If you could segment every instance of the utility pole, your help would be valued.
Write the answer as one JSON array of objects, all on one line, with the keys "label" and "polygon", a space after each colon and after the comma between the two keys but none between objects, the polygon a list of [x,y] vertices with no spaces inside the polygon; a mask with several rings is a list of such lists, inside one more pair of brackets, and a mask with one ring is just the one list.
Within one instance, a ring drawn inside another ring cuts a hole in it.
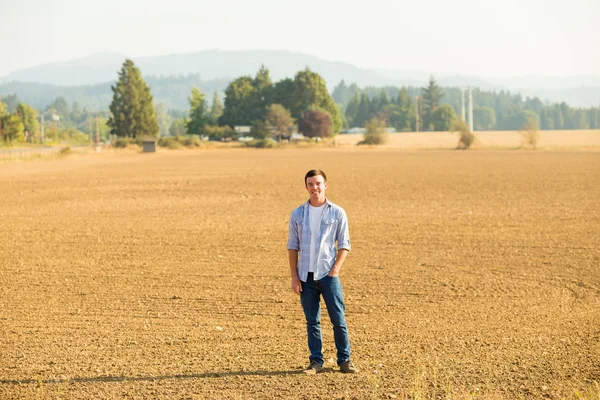
[{"label": "utility pole", "polygon": [[473,102],[472,91],[471,87],[468,88],[469,102],[469,129],[472,133],[473,131]]},{"label": "utility pole", "polygon": [[419,132],[419,96],[416,96],[416,132]]},{"label": "utility pole", "polygon": [[44,114],[42,110],[41,115],[41,143],[43,146],[44,142]]},{"label": "utility pole", "polygon": [[98,146],[99,146],[99,124],[97,114],[96,116],[96,124],[95,141],[95,145]]},{"label": "utility pole", "polygon": [[463,89],[461,89],[461,106],[462,104],[461,111],[462,121],[465,122],[466,122],[465,115],[465,94]]},{"label": "utility pole", "polygon": [[88,129],[90,142],[93,142],[93,138],[92,123],[92,119],[91,115],[89,115],[88,120]]}]

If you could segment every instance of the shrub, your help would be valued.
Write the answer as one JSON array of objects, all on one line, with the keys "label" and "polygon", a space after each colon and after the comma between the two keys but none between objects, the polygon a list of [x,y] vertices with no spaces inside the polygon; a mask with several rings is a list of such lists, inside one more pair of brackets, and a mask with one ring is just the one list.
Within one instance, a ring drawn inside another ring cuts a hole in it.
[{"label": "shrub", "polygon": [[157,144],[158,146],[167,148],[172,149],[178,149],[184,147],[201,147],[202,143],[198,135],[191,135],[183,137],[179,136],[173,137],[162,137],[158,139]]},{"label": "shrub", "polygon": [[459,140],[458,144],[456,148],[465,150],[470,148],[473,144],[475,140],[475,136],[470,130],[465,121],[459,119],[454,121],[452,125],[452,132],[459,132]]},{"label": "shrub", "polygon": [[117,139],[113,142],[113,146],[116,148],[126,148],[132,145],[139,145],[138,141],[132,138],[131,138],[122,137]]},{"label": "shrub", "polygon": [[66,146],[61,149],[58,154],[59,154],[59,156],[63,157],[67,156],[72,153],[70,146]]},{"label": "shrub", "polygon": [[270,138],[255,140],[254,140],[247,142],[244,143],[244,147],[261,148],[273,148],[277,147],[277,142]]},{"label": "shrub", "polygon": [[387,139],[387,136],[384,130],[385,128],[385,122],[382,120],[377,118],[373,118],[364,125],[367,131],[365,135],[363,140],[356,145],[380,145],[385,143]]},{"label": "shrub", "polygon": [[529,115],[523,125],[523,130],[519,132],[523,139],[522,147],[529,146],[534,149],[537,149],[539,138],[538,125],[536,120]]}]

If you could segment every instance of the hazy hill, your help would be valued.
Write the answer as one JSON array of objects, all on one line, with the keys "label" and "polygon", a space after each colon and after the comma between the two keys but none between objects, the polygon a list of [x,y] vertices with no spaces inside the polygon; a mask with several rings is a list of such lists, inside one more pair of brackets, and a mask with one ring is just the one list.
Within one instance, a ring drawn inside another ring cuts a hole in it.
[{"label": "hazy hill", "polygon": [[[194,53],[132,58],[145,76],[165,76],[198,74],[203,84],[210,82],[210,90],[223,90],[231,79],[244,75],[254,75],[263,63],[268,68],[274,81],[293,76],[307,66],[322,75],[331,91],[342,79],[348,84],[355,83],[360,87],[403,86],[425,86],[430,72],[397,70],[391,69],[369,70],[346,63],[326,60],[300,53],[282,50],[262,50],[240,51],[207,50]],[[116,81],[118,71],[126,56],[114,53],[99,53],[80,59],[32,67],[15,71],[0,79],[0,94],[17,93],[20,98],[33,104],[45,103],[49,94],[62,92],[67,99],[77,97],[75,93],[82,94],[92,104],[108,104],[110,82]],[[538,96],[542,101],[559,102],[565,101],[573,106],[584,107],[598,106],[600,101],[600,76],[550,77],[521,77],[500,79],[441,73],[433,73],[441,86],[450,87],[474,86],[484,90],[508,90],[520,93],[524,96]],[[174,107],[185,103],[185,98],[170,101]],[[154,94],[158,101],[163,96]],[[161,87],[164,92],[170,91],[165,87]],[[159,89],[154,83],[153,91]],[[31,85],[32,81],[41,85]]]},{"label": "hazy hill", "polygon": [[[106,82],[101,84],[73,86],[62,86],[39,83],[21,82],[11,82],[4,84],[0,84],[0,95],[16,94],[20,100],[38,109],[44,108],[51,103],[58,97],[64,97],[70,105],[74,102],[93,111],[108,109],[113,95],[111,87],[115,82]],[[189,108],[188,98],[194,86],[198,86],[205,94],[207,101],[211,103],[214,90],[221,94],[231,80],[227,79],[216,79],[208,81],[203,81],[197,75],[162,77],[144,77],[151,88],[155,102],[155,104],[164,103],[168,109],[174,109],[185,110]]]}]

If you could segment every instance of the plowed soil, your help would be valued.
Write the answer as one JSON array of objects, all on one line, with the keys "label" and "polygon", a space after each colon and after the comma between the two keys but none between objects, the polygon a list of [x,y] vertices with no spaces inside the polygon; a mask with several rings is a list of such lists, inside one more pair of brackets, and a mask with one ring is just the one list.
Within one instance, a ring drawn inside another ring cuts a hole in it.
[{"label": "plowed soil", "polygon": [[[0,165],[0,398],[358,398],[571,398],[600,396],[600,152],[472,151],[405,151],[390,149],[307,149],[261,150],[232,150],[164,151],[154,154],[91,155],[84,158]],[[302,176],[311,168],[323,168],[329,177],[328,198],[345,208],[349,218],[352,250],[342,271],[353,359],[361,373],[349,376],[337,372],[331,327],[325,312],[322,318],[327,372],[309,377],[300,372],[308,361],[304,318],[298,298],[290,289],[286,247],[289,212],[306,199]]]}]

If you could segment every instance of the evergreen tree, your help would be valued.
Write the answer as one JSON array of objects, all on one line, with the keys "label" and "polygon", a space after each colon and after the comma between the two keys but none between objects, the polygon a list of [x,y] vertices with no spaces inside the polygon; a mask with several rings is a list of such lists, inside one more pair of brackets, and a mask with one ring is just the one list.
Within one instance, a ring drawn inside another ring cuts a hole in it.
[{"label": "evergreen tree", "polygon": [[365,122],[369,119],[371,106],[369,97],[367,93],[363,91],[361,98],[357,111],[355,119],[353,122],[353,126],[363,126]]},{"label": "evergreen tree", "polygon": [[209,116],[207,110],[206,102],[203,94],[198,87],[193,87],[191,95],[189,99],[190,108],[186,125],[187,133],[190,134],[200,134],[204,126],[209,123]]},{"label": "evergreen tree", "polygon": [[348,104],[346,108],[346,113],[345,111],[346,118],[350,127],[357,126],[359,125],[355,123],[359,106],[360,104],[360,97],[358,93],[355,93],[354,95]]},{"label": "evergreen tree", "polygon": [[430,76],[429,84],[427,88],[422,88],[421,90],[422,94],[423,106],[422,114],[426,127],[430,126],[432,113],[440,106],[443,93],[441,88],[432,76]]},{"label": "evergreen tree", "polygon": [[216,124],[218,123],[218,119],[223,115],[223,106],[218,95],[217,91],[215,91],[213,96],[213,100],[210,111],[210,116],[211,122],[212,124]]},{"label": "evergreen tree", "polygon": [[111,129],[111,133],[120,137],[141,138],[145,136],[156,137],[159,132],[159,127],[153,102],[153,98],[149,88],[142,77],[140,70],[134,65],[133,61],[127,59],[122,66],[116,86],[111,86],[113,93],[113,97],[110,107],[111,115],[107,123]]},{"label": "evergreen tree", "polygon": [[251,120],[264,120],[266,115],[266,107],[270,104],[272,104],[273,92],[273,85],[270,76],[269,70],[262,64],[261,67],[257,73],[253,81],[254,91],[252,98],[251,111]]},{"label": "evergreen tree", "polygon": [[389,98],[384,90],[381,90],[378,104],[380,109],[381,109],[389,104],[390,104]]}]

